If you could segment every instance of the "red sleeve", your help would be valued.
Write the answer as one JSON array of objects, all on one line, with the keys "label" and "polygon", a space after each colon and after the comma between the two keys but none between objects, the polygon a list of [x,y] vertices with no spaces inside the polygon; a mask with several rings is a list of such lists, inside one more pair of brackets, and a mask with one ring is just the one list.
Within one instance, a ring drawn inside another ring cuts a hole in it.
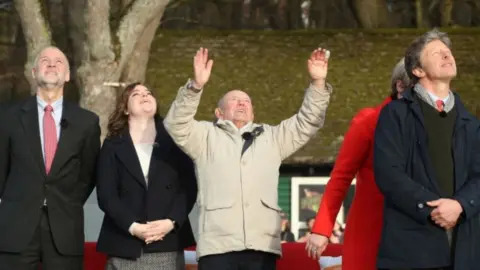
[{"label": "red sleeve", "polygon": [[369,122],[375,114],[375,110],[369,108],[361,110],[353,119],[349,128],[346,133],[332,172],[321,201],[319,210],[316,216],[312,232],[318,234],[330,237],[339,211],[341,207],[342,203],[351,184],[362,164],[367,157],[371,148],[371,135],[369,131]]}]

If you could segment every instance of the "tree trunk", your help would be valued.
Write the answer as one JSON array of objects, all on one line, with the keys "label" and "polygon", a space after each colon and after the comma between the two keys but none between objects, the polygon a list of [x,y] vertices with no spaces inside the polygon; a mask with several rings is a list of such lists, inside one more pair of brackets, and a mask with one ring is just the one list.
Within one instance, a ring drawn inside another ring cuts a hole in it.
[{"label": "tree trunk", "polygon": [[[105,85],[106,82],[118,82],[122,74],[129,78],[134,78],[144,77],[151,42],[169,0],[137,0],[128,5],[127,11],[119,21],[118,28],[113,31],[110,26],[110,1],[86,0],[66,0],[70,10],[83,10],[83,14],[73,12],[65,24],[70,27],[68,32],[73,53],[72,62],[80,65],[76,73],[76,83],[81,92],[80,105],[98,114],[102,131],[102,140],[105,135],[108,118],[114,107],[116,96],[116,89]],[[27,46],[28,61],[25,67],[25,73],[31,85],[35,85],[31,75],[32,62],[40,50],[51,43],[51,35],[41,11],[39,2],[30,0],[15,0],[16,8],[20,16]],[[135,69],[141,70],[137,73]]]},{"label": "tree trunk", "polygon": [[369,29],[374,28],[385,27],[389,25],[388,18],[388,11],[386,1],[382,0],[353,0],[354,7],[358,18],[360,23],[363,28]]},{"label": "tree trunk", "polygon": [[289,29],[300,29],[304,28],[304,25],[302,19],[302,10],[301,6],[302,2],[301,0],[288,0],[288,9],[287,7],[288,13],[288,23]]},{"label": "tree trunk", "polygon": [[45,47],[51,45],[51,34],[44,17],[41,12],[41,6],[38,1],[26,0],[15,0],[14,3],[19,16],[23,31],[23,33],[27,47],[27,60],[25,66],[25,75],[30,85],[32,94],[36,92],[35,85],[32,75],[32,69],[35,58],[40,51]]},{"label": "tree trunk", "polygon": [[416,22],[417,28],[422,28],[424,27],[423,10],[422,0],[415,0],[415,4],[416,18]]},{"label": "tree trunk", "polygon": [[309,11],[309,24],[310,28],[315,28],[322,29],[327,27],[329,1],[325,0],[312,0],[311,3]]},{"label": "tree trunk", "polygon": [[453,1],[451,0],[443,0],[443,5],[441,11],[441,26],[443,27],[447,27],[451,25],[452,15]]},{"label": "tree trunk", "polygon": [[121,81],[126,83],[139,82],[144,82],[150,54],[151,44],[155,36],[157,29],[160,24],[161,16],[158,16],[148,25],[141,37],[138,41],[135,48],[128,65],[125,68],[121,77]]}]

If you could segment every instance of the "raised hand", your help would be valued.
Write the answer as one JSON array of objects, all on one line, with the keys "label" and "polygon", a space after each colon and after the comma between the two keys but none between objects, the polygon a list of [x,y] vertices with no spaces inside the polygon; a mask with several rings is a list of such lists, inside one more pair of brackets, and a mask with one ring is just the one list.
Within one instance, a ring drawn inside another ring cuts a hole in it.
[{"label": "raised hand", "polygon": [[315,81],[323,81],[326,79],[328,68],[328,61],[330,54],[330,53],[327,49],[318,48],[312,52],[310,57],[308,60],[308,70],[312,80]]},{"label": "raised hand", "polygon": [[200,48],[194,57],[194,87],[198,89],[202,89],[204,85],[208,82],[211,72],[213,64],[213,60],[209,60],[208,57],[208,49],[204,48]]}]

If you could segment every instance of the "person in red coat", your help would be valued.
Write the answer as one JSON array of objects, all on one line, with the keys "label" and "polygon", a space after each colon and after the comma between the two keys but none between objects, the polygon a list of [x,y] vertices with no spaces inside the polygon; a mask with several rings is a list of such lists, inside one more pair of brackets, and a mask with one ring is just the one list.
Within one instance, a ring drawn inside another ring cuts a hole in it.
[{"label": "person in red coat", "polygon": [[389,102],[400,97],[400,93],[411,83],[406,73],[403,59],[398,62],[393,71],[391,83],[391,95],[376,107],[363,109],[354,117],[346,134],[330,178],[323,195],[313,228],[306,245],[306,250],[311,258],[319,258],[329,242],[336,219],[347,192],[354,178],[356,177],[356,192],[348,215],[344,237],[342,264],[342,270],[376,270],[376,263],[377,251],[381,235],[383,208],[383,198],[374,181],[373,166],[373,140],[376,123],[381,109]]}]

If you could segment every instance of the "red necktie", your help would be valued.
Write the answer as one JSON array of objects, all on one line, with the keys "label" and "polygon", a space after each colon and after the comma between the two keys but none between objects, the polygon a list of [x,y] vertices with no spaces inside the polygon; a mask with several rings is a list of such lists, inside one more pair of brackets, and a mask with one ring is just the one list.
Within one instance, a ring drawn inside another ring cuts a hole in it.
[{"label": "red necktie", "polygon": [[52,114],[53,110],[52,105],[46,105],[45,110],[43,121],[44,145],[45,163],[45,167],[47,175],[49,174],[52,165],[56,150],[57,146],[57,138],[56,125]]},{"label": "red necktie", "polygon": [[444,102],[441,100],[436,100],[436,107],[437,107],[436,109],[440,112],[444,111]]}]

